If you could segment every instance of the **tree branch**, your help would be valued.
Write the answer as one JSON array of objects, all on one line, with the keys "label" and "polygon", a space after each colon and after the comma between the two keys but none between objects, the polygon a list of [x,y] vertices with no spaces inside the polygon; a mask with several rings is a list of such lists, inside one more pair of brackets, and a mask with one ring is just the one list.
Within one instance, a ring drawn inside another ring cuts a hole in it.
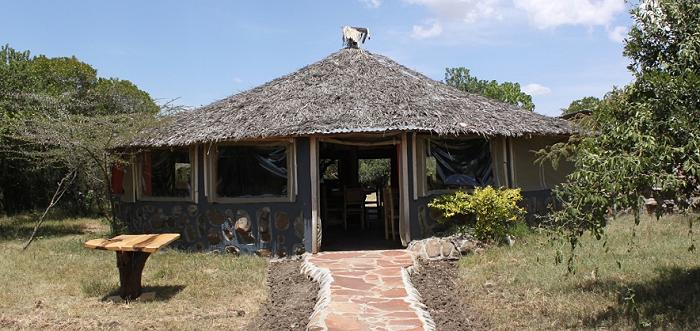
[{"label": "tree branch", "polygon": [[60,200],[70,185],[76,177],[77,173],[77,169],[72,169],[62,178],[57,187],[48,205],[36,223],[32,233],[27,241],[23,246],[22,251],[26,250],[33,241],[37,234],[40,227],[43,223],[47,214],[51,208],[55,206]]}]

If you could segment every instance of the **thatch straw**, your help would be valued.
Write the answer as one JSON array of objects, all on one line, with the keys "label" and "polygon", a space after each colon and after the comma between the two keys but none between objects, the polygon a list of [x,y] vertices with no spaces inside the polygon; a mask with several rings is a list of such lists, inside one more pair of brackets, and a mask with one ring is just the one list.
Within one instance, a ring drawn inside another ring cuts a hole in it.
[{"label": "thatch straw", "polygon": [[567,135],[573,131],[567,121],[549,117],[520,109],[514,106],[458,90],[405,67],[385,57],[361,49],[345,48],[320,61],[260,86],[213,103],[195,110],[178,114],[171,123],[148,134],[134,142],[131,146],[173,146],[209,142],[341,133],[413,131],[428,132],[440,135],[474,134],[486,136]]}]

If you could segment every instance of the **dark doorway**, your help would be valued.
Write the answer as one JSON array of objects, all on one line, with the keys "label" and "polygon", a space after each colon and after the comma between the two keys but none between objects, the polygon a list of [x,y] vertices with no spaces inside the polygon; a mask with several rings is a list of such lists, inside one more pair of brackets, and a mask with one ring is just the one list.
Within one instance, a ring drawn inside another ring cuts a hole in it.
[{"label": "dark doorway", "polygon": [[[327,251],[342,250],[364,250],[400,248],[401,244],[398,232],[398,220],[397,216],[399,211],[397,145],[392,144],[376,145],[361,142],[341,143],[321,142],[319,155],[320,187],[320,213],[323,235],[321,250]],[[394,236],[391,232],[390,222],[394,222]],[[386,195],[387,189],[395,193]],[[388,208],[393,205],[393,214]]]}]

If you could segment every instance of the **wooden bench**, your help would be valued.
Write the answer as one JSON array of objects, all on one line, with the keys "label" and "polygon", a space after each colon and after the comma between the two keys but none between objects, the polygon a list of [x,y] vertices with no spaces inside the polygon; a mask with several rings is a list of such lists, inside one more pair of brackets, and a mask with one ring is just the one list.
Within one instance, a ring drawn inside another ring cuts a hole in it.
[{"label": "wooden bench", "polygon": [[115,251],[117,256],[117,265],[119,269],[120,281],[119,296],[125,300],[132,300],[138,298],[141,294],[142,289],[141,282],[142,274],[145,263],[150,254],[155,252],[179,238],[180,234],[144,234],[140,235],[120,235],[110,239],[98,239],[90,240],[84,243],[84,247],[92,249]]}]

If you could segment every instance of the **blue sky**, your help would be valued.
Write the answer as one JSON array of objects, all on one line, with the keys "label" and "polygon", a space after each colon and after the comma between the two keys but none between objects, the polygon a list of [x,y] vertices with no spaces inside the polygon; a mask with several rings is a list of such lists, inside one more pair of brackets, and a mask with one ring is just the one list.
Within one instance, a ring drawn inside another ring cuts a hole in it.
[{"label": "blue sky", "polygon": [[199,106],[258,85],[321,59],[341,48],[340,29],[344,25],[369,27],[371,38],[363,48],[382,54],[438,80],[443,80],[445,67],[466,66],[479,78],[518,82],[533,94],[537,112],[555,116],[573,100],[590,95],[601,96],[613,87],[627,84],[632,78],[626,69],[628,62],[622,55],[622,39],[631,23],[624,0],[370,0],[313,1],[0,1],[0,43],[50,56],[75,56],[95,67],[99,75],[130,80],[160,101],[179,98],[177,102],[189,106]]}]

